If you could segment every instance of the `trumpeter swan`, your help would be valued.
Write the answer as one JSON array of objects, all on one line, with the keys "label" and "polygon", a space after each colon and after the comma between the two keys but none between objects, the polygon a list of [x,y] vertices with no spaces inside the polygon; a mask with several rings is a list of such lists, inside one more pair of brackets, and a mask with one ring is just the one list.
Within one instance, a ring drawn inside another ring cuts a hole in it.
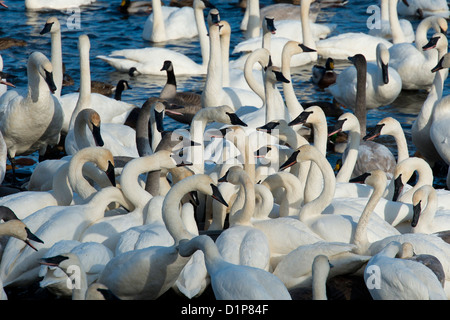
[{"label": "trumpeter swan", "polygon": [[218,182],[228,182],[239,186],[238,195],[230,209],[229,219],[230,227],[223,231],[215,241],[220,253],[224,260],[234,264],[246,265],[263,269],[269,271],[269,265],[270,252],[268,239],[262,231],[252,226],[251,219],[255,209],[255,192],[254,183],[243,169],[239,166],[232,166]]},{"label": "trumpeter swan", "polygon": [[198,250],[202,250],[205,256],[206,267],[211,278],[211,283],[216,300],[292,300],[288,291],[280,279],[271,273],[262,269],[243,265],[232,264],[223,259],[214,241],[209,236],[201,235],[191,239],[184,239],[179,243],[178,248],[180,255],[188,257]]},{"label": "trumpeter swan", "polygon": [[73,126],[78,112],[84,108],[92,108],[99,113],[103,123],[110,123],[123,124],[131,112],[135,107],[128,103],[104,96],[98,93],[91,93],[91,84],[90,61],[89,55],[90,47],[90,41],[88,36],[84,34],[79,36],[78,47],[80,55],[80,92],[69,93],[61,96],[61,104],[64,111],[64,122],[61,133],[66,134]]},{"label": "trumpeter swan", "polygon": [[[413,123],[411,130],[411,137],[413,143],[421,154],[432,167],[440,160],[440,156],[437,152],[430,138],[430,128],[432,121],[432,116],[434,107],[438,101],[442,98],[444,83],[448,75],[448,69],[450,66],[450,55],[445,54],[441,57],[436,67],[431,70],[435,73],[435,77],[429,93],[421,108],[419,113]],[[439,44],[442,40],[447,41],[446,37],[440,37]]]},{"label": "trumpeter swan", "polygon": [[[394,68],[389,66],[390,57],[387,47],[380,43],[376,48],[376,63],[367,63],[366,108],[375,108],[388,105],[395,101],[402,89],[402,80],[400,76]],[[356,65],[360,60],[355,60],[354,65],[345,69],[337,76],[336,83],[327,88],[336,100],[347,107],[354,109],[356,98],[357,69]]]},{"label": "trumpeter swan", "polygon": [[214,6],[207,0],[194,0],[193,7],[184,7],[180,8],[161,5],[161,1],[157,0],[152,0],[152,12],[145,22],[142,37],[151,42],[163,42],[171,40],[175,40],[185,38],[192,38],[204,31],[204,21],[203,10],[206,8],[213,8]]},{"label": "trumpeter swan", "polygon": [[39,266],[38,261],[53,244],[61,240],[80,240],[83,231],[96,221],[102,218],[107,210],[107,206],[111,203],[117,203],[129,210],[133,207],[125,198],[121,190],[115,187],[108,187],[102,189],[93,195],[91,199],[84,204],[67,206],[47,207],[42,210],[37,211],[23,220],[30,227],[36,224],[36,235],[43,239],[44,243],[36,247],[40,251],[32,252],[22,248],[24,247],[20,243],[9,241],[5,249],[3,257],[0,266],[2,278],[5,285],[19,285],[29,283],[37,279],[39,271]]},{"label": "trumpeter swan", "polygon": [[56,10],[72,8],[77,8],[81,6],[88,5],[97,1],[95,0],[77,0],[69,2],[62,0],[48,0],[50,1],[44,0],[25,0],[25,8],[28,10],[52,9],[58,9]]},{"label": "trumpeter swan", "polygon": [[[167,194],[164,200],[162,214],[167,228],[174,239],[174,246],[154,246],[122,253],[114,257],[106,266],[98,282],[105,284],[115,294],[122,299],[155,299],[164,293],[173,286],[181,271],[189,260],[189,258],[181,257],[178,253],[177,247],[181,239],[190,239],[193,237],[184,226],[179,211],[179,204],[181,199],[187,192],[198,191],[223,201],[220,193],[210,177],[203,174],[197,174],[183,179],[173,186]],[[160,269],[165,269],[165,277],[161,277]],[[152,263],[148,264],[150,258]]]},{"label": "trumpeter swan", "polygon": [[450,230],[450,215],[445,211],[437,212],[438,204],[438,198],[435,189],[430,185],[424,185],[416,190],[413,196],[412,203],[414,207],[414,215],[411,222],[411,233],[425,233],[430,234]]},{"label": "trumpeter swan", "polygon": [[63,121],[63,111],[60,103],[56,97],[52,94],[56,88],[54,83],[52,74],[53,70],[52,65],[48,59],[41,52],[34,52],[29,56],[27,65],[28,85],[28,91],[26,95],[20,95],[17,91],[9,90],[0,97],[0,118],[1,130],[8,149],[8,157],[12,162],[14,168],[14,159],[16,155],[23,155],[32,153],[38,150],[41,156],[46,152],[47,146],[53,146],[58,144]]},{"label": "trumpeter swan", "polygon": [[396,44],[389,48],[390,58],[390,66],[396,70],[400,76],[402,81],[402,89],[407,90],[429,89],[433,83],[434,75],[430,70],[438,63],[438,51],[433,49],[425,50],[422,49],[428,42],[427,34],[429,29],[433,28],[437,32],[441,32],[446,33],[447,27],[447,21],[443,18],[432,16],[421,21],[416,30],[415,44],[407,43],[402,43]]},{"label": "trumpeter swan", "polygon": [[[69,297],[73,298],[77,290],[84,291],[93,283],[95,283],[99,275],[108,261],[114,256],[113,252],[101,244],[94,242],[83,242],[67,240],[56,242],[46,253],[42,259],[48,261],[48,259],[57,255],[69,253],[77,256],[80,261],[72,261],[72,268],[67,273],[56,266],[48,265],[43,265],[40,267],[39,276],[44,278],[39,282],[40,288],[45,288],[57,296],[65,298]],[[73,271],[79,271],[80,271],[81,282],[75,282],[73,286],[68,286],[67,284]],[[84,288],[82,288],[83,285],[88,285]],[[80,269],[74,269],[78,267]]]},{"label": "trumpeter swan", "polygon": [[[414,30],[410,21],[406,19],[399,19],[397,10],[398,0],[381,0],[381,26],[378,28],[374,28],[369,31],[369,35],[380,37],[390,40],[394,43],[401,43],[406,42],[410,43],[414,42],[415,38]],[[403,3],[407,2],[406,0],[402,0]],[[395,29],[395,32],[391,31]]]},{"label": "trumpeter swan", "polygon": [[420,18],[431,16],[437,16],[442,17],[448,19],[450,14],[449,8],[447,2],[444,0],[435,0],[431,1],[417,0],[407,0],[408,6],[403,2],[398,2],[398,11],[400,15],[409,16],[417,16]]},{"label": "trumpeter swan", "polygon": [[368,288],[374,300],[448,300],[443,288],[436,276],[429,268],[420,263],[406,259],[400,259],[395,257],[401,248],[401,243],[393,241],[387,245],[378,253],[371,258],[365,267],[364,276],[365,281],[369,284]]}]

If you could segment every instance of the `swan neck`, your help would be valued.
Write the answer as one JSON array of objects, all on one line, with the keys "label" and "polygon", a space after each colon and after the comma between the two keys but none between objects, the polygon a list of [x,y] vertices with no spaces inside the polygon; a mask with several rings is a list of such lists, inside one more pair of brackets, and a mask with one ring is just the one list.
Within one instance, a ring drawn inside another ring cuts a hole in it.
[{"label": "swan neck", "polygon": [[303,44],[308,47],[312,49],[316,49],[316,45],[313,37],[311,32],[309,15],[310,7],[310,1],[306,1],[302,0],[301,3],[301,24],[302,28]]},{"label": "swan neck", "polygon": [[389,20],[391,29],[392,39],[394,44],[399,43],[404,43],[406,40],[402,29],[399,20],[397,10],[397,4],[398,0],[390,0],[389,3]]},{"label": "swan neck", "polygon": [[[244,193],[239,192],[238,198],[242,198],[244,204],[241,210],[236,213],[230,217],[230,225],[251,225],[250,221],[254,213],[255,209],[255,195],[254,184],[244,171],[240,176],[239,182],[240,188],[240,192],[243,188]],[[237,198],[236,202],[240,202],[242,200]]]},{"label": "swan neck", "polygon": [[195,7],[194,10],[195,19],[198,31],[199,36],[199,40],[201,51],[202,61],[202,65],[206,67],[207,64],[209,60],[209,41],[208,32],[206,27],[203,9],[199,7]]},{"label": "swan neck", "polygon": [[345,160],[341,168],[336,176],[336,182],[340,183],[345,182],[349,182],[350,179],[357,161],[359,151],[358,151],[360,144],[360,137],[359,126],[357,130],[351,130],[349,136],[350,144],[349,142],[348,151]]},{"label": "swan neck", "polygon": [[291,79],[291,64],[290,62],[293,54],[291,50],[287,50],[283,49],[282,56],[282,72],[283,74],[290,83],[282,83],[284,97],[285,97],[285,102],[291,119],[295,119],[295,117],[305,110],[303,108],[299,102],[295,93]]},{"label": "swan neck", "polygon": [[53,76],[54,82],[56,86],[56,90],[54,93],[55,96],[60,97],[62,88],[63,78],[62,44],[61,38],[61,34],[60,29],[56,32],[51,33],[51,61],[53,69]]},{"label": "swan neck", "polygon": [[166,34],[165,23],[160,0],[152,0],[152,5],[153,25],[151,37],[151,40],[155,42],[159,42],[167,40],[166,39]]}]

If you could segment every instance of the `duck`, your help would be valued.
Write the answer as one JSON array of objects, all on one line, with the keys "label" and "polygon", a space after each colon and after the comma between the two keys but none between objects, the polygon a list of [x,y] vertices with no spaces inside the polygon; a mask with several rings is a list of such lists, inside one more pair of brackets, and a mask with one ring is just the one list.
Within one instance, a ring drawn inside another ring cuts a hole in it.
[{"label": "duck", "polygon": [[[56,89],[53,79],[53,68],[51,63],[43,53],[36,51],[29,55],[27,66],[28,80],[28,90],[26,96],[19,94],[17,91],[9,90],[0,97],[1,114],[0,119],[1,129],[8,151],[8,158],[12,165],[14,174],[15,157],[19,155],[26,155],[38,151],[41,156],[45,154],[48,146],[55,146],[59,143],[63,121],[64,114],[59,100],[52,94]],[[25,120],[27,124],[28,130],[21,130]]]},{"label": "duck", "polygon": [[[173,186],[164,199],[162,210],[163,220],[169,232],[174,239],[174,246],[152,246],[138,250],[133,250],[117,255],[108,262],[98,281],[104,284],[116,295],[122,300],[139,299],[156,299],[172,287],[178,278],[181,271],[188,262],[190,257],[182,257],[178,252],[178,246],[181,240],[194,238],[192,234],[187,230],[183,224],[179,209],[180,200],[187,192],[199,191],[218,200],[227,205],[213,181],[207,174],[195,174],[180,181]],[[166,270],[166,277],[162,278],[160,274],[161,267]],[[151,264],[147,264],[149,257],[154,257]],[[142,274],[147,275],[143,279]]]},{"label": "duck", "polygon": [[[389,105],[398,97],[402,89],[402,79],[397,71],[393,67],[389,67],[390,59],[389,51],[385,45],[379,44],[376,49],[377,58],[375,63],[367,63],[366,107],[368,109]],[[357,76],[356,78],[357,68],[356,63],[361,63],[362,59],[352,61],[354,65],[345,69],[337,76],[335,84],[328,87],[327,91],[332,94],[337,101],[349,108],[355,109],[356,95],[356,90]]]},{"label": "duck", "polygon": [[133,89],[130,85],[127,80],[122,79],[117,82],[116,86],[105,82],[99,81],[91,81],[91,92],[94,93],[98,93],[104,95],[108,97],[113,96],[115,100],[121,101],[122,99],[122,95],[123,91]]},{"label": "duck", "polygon": [[[430,129],[433,111],[435,104],[442,98],[444,82],[448,76],[448,67],[450,67],[450,56],[446,53],[441,57],[438,64],[432,70],[435,74],[433,84],[421,108],[419,113],[415,119],[411,128],[411,138],[413,143],[424,158],[433,168],[440,159],[440,155],[437,152],[430,138]],[[439,43],[447,41],[446,37],[440,37]],[[439,50],[440,56],[442,51]]]},{"label": "duck", "polygon": [[429,29],[433,28],[437,32],[441,32],[446,33],[448,26],[447,21],[443,18],[432,16],[422,20],[417,27],[415,40],[414,44],[408,43],[403,43],[395,44],[389,49],[390,61],[390,67],[395,69],[400,76],[402,81],[402,90],[417,90],[422,89],[429,90],[434,80],[434,74],[430,71],[438,62],[438,51],[431,48],[427,51],[422,48],[429,42],[427,36]]},{"label": "duck", "polygon": [[25,8],[28,10],[56,9],[57,10],[72,8],[77,8],[81,6],[89,5],[97,1],[95,0],[79,0],[73,1],[69,3],[63,0],[53,0],[49,1],[37,0],[26,0],[25,3]]},{"label": "duck", "polygon": [[78,39],[78,47],[80,55],[80,92],[75,92],[62,95],[60,99],[64,114],[64,121],[61,133],[67,135],[69,129],[73,128],[74,123],[77,116],[78,112],[84,108],[92,108],[99,113],[101,119],[104,124],[109,123],[124,124],[128,116],[136,106],[124,101],[119,101],[115,99],[107,97],[101,94],[91,92],[91,78],[89,53],[90,49],[90,40],[87,34],[81,34]]},{"label": "duck", "polygon": [[[186,38],[192,38],[199,35],[201,31],[198,28],[200,21],[203,21],[203,9],[207,7],[211,8],[214,6],[207,0],[194,1],[193,7],[185,7],[179,8],[177,7],[161,6],[161,0],[152,0],[152,12],[145,22],[142,34],[143,39],[155,43]],[[177,21],[184,21],[189,23],[180,25]],[[200,14],[202,19],[198,21],[199,17],[195,17]]]},{"label": "duck", "polygon": [[138,1],[122,0],[120,5],[118,9],[120,12],[128,14],[134,14],[147,13],[147,14],[151,13],[152,9],[152,2],[150,1]]},{"label": "duck", "polygon": [[181,256],[188,257],[198,250],[200,250],[204,253],[206,266],[211,279],[211,284],[216,300],[292,300],[290,295],[287,289],[278,277],[269,272],[262,269],[243,265],[239,265],[228,262],[222,257],[214,241],[208,235],[199,235],[189,240],[185,239],[181,240],[178,246],[178,251]]},{"label": "duck", "polygon": [[[395,257],[401,248],[401,242],[393,241],[388,244],[379,252],[370,259],[364,271],[364,278],[373,300],[448,300],[443,288],[436,276],[429,268],[418,262],[405,259],[400,259]],[[399,273],[401,276],[399,280]]]},{"label": "duck", "polygon": [[332,58],[328,58],[325,63],[325,66],[315,65],[313,66],[312,73],[312,82],[318,86],[319,88],[323,89],[328,87],[336,82],[337,75],[335,71],[334,70],[334,61]]}]

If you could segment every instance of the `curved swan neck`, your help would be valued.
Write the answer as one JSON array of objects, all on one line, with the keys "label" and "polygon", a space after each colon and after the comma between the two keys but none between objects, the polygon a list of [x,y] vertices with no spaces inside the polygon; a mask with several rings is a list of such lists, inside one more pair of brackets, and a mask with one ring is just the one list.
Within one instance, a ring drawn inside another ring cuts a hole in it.
[{"label": "curved swan neck", "polygon": [[406,38],[405,37],[399,21],[397,10],[397,6],[398,0],[389,0],[389,19],[391,31],[393,42],[394,44],[398,43],[402,43],[406,42]]},{"label": "curved swan neck", "polygon": [[290,83],[283,82],[282,84],[286,105],[288,109],[291,119],[293,119],[304,110],[298,100],[292,85],[291,76],[291,59],[293,55],[298,53],[297,47],[299,48],[297,43],[293,41],[289,41],[284,47],[282,53],[282,73]]},{"label": "curved swan neck", "polygon": [[336,182],[349,182],[355,166],[358,157],[360,142],[360,136],[359,127],[350,131],[349,138],[348,152],[341,168],[336,176]]},{"label": "curved swan neck", "polygon": [[89,214],[88,219],[95,221],[103,217],[104,217],[104,213],[110,203],[117,203],[123,206],[130,211],[134,209],[133,205],[127,199],[119,188],[111,186],[112,187],[107,187],[100,190],[94,194],[87,204],[93,210],[89,210]]},{"label": "curved swan neck", "polygon": [[[250,221],[254,213],[255,209],[255,196],[254,183],[251,181],[249,176],[243,170],[239,177],[239,181],[240,189],[244,191],[243,193],[239,192],[238,198],[242,198],[244,204],[241,210],[230,216],[230,225],[251,225]],[[238,199],[234,202],[237,203],[241,201],[241,199]]]},{"label": "curved swan neck", "polygon": [[372,214],[377,204],[383,195],[385,189],[386,183],[386,179],[380,179],[380,182],[373,186],[374,190],[371,195],[359,219],[355,232],[353,239],[353,243],[357,246],[356,253],[364,255],[370,245],[367,235],[367,227],[369,223],[371,214]]},{"label": "curved swan neck", "polygon": [[52,187],[53,193],[58,202],[58,205],[70,205],[73,199],[73,192],[68,179],[68,175],[69,163],[65,163],[58,169],[53,178],[52,183]]},{"label": "curved swan neck", "polygon": [[435,17],[427,17],[420,22],[416,29],[415,42],[416,47],[419,52],[423,52],[422,47],[427,44],[428,40],[427,36],[428,30],[432,27],[433,23],[433,19],[435,19]]},{"label": "curved swan neck", "polygon": [[333,170],[330,164],[323,154],[321,154],[316,148],[306,145],[300,148],[301,160],[304,161],[314,161],[322,173],[323,181],[323,188],[319,196],[311,201],[303,205],[299,213],[299,219],[304,222],[319,216],[322,212],[331,202],[334,196],[336,182]]},{"label": "curved swan neck", "polygon": [[262,101],[265,101],[265,92],[264,85],[257,81],[253,75],[254,63],[258,62],[263,70],[268,65],[269,61],[270,53],[266,48],[260,48],[253,51],[248,57],[244,65],[244,76],[247,82],[249,87],[260,97]]}]

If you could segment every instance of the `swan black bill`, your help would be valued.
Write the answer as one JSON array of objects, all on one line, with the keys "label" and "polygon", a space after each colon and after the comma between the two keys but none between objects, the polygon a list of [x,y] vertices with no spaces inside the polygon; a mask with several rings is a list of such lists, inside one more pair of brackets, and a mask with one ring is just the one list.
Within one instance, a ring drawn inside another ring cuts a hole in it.
[{"label": "swan black bill", "polygon": [[278,71],[272,70],[274,73],[276,77],[276,80],[281,82],[284,83],[290,83],[290,81],[285,77],[281,71]]},{"label": "swan black bill", "polygon": [[279,122],[275,121],[270,121],[264,125],[255,129],[258,131],[264,131],[268,133],[271,133],[272,130],[276,128],[279,124]]},{"label": "swan black bill", "polygon": [[371,175],[371,173],[366,173],[368,172],[364,173],[360,175],[349,180],[350,183],[364,183],[367,177]]},{"label": "swan black bill", "polygon": [[229,181],[227,179],[229,171],[228,170],[225,174],[225,175],[218,179],[218,182],[225,182]]},{"label": "swan black bill", "polygon": [[413,205],[413,216],[411,221],[411,225],[413,228],[416,227],[419,221],[420,216],[421,212],[421,202],[420,200],[417,204]]},{"label": "swan black bill", "polygon": [[282,171],[296,164],[297,162],[297,157],[300,151],[301,150],[295,150],[288,159],[280,166],[279,170]]},{"label": "swan black bill", "polygon": [[342,131],[343,126],[347,119],[346,118],[344,119],[340,119],[336,121],[336,122],[330,130],[328,134],[328,136],[331,136]]},{"label": "swan black bill", "polygon": [[402,175],[400,174],[396,179],[395,177],[394,184],[394,192],[392,200],[395,201],[397,201],[400,194],[403,189]]},{"label": "swan black bill", "polygon": [[40,33],[42,35],[47,33],[51,31],[52,25],[53,27],[54,22],[50,22],[52,23],[46,23]]},{"label": "swan black bill", "polygon": [[164,130],[163,121],[164,115],[163,111],[159,112],[155,110],[154,109],[155,116],[155,120],[157,127],[158,132],[163,132]]},{"label": "swan black bill", "polygon": [[226,112],[227,115],[229,116],[231,124],[236,125],[241,125],[239,126],[247,127],[247,124],[242,121],[235,113]]},{"label": "swan black bill", "polygon": [[274,18],[272,17],[265,17],[266,24],[267,28],[267,30],[273,34],[276,34],[276,28],[274,22]]},{"label": "swan black bill", "polygon": [[370,132],[363,137],[364,142],[365,141],[369,141],[373,140],[379,136],[381,135],[381,131],[384,126],[384,124],[377,124]]},{"label": "swan black bill", "polygon": [[40,264],[50,266],[57,266],[62,262],[68,259],[68,257],[63,255],[56,255],[58,256],[49,257],[40,259],[39,262]]},{"label": "swan black bill", "polygon": [[386,64],[382,63],[382,72],[383,82],[384,84],[388,84],[389,82],[389,71],[388,71],[389,69],[388,64]]},{"label": "swan black bill", "polygon": [[45,81],[47,84],[51,92],[54,93],[57,89],[57,88],[55,84],[53,79],[53,75],[52,72],[47,72],[49,71],[45,70]]},{"label": "swan black bill", "polygon": [[114,165],[109,161],[108,162],[108,167],[106,171],[105,172],[109,180],[113,186],[116,186]]},{"label": "swan black bill", "polygon": [[96,145],[101,147],[104,146],[104,142],[101,135],[100,126],[93,125],[93,129],[92,132]]},{"label": "swan black bill", "polygon": [[38,251],[30,241],[34,241],[40,243],[45,243],[35,235],[27,228],[25,228],[25,229],[27,233],[27,239],[23,241],[26,243],[26,244],[36,251]]},{"label": "swan black bill", "polygon": [[304,52],[316,52],[316,50],[308,47],[303,44],[299,44],[299,46],[303,51]]},{"label": "swan black bill", "polygon": [[427,44],[422,47],[422,48],[424,51],[436,48],[436,46],[440,38],[439,36],[435,36],[437,37],[432,37]]},{"label": "swan black bill", "polygon": [[304,111],[299,115],[287,125],[292,126],[299,124],[305,124],[310,114],[312,114],[312,111]]},{"label": "swan black bill", "polygon": [[218,201],[227,207],[228,207],[228,204],[224,199],[218,188],[218,187],[213,184],[210,184],[211,187],[213,192],[212,197],[214,199]]},{"label": "swan black bill", "polygon": [[441,58],[437,65],[432,69],[431,70],[432,73],[436,72],[444,68],[443,66],[443,62],[444,58]]}]

